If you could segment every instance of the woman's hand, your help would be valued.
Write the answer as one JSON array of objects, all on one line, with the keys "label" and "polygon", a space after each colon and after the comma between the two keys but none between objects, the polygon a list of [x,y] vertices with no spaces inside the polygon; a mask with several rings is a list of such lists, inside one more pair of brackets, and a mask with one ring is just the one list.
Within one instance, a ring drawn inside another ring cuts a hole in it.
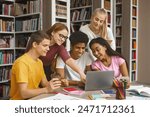
[{"label": "woman's hand", "polygon": [[62,86],[69,86],[69,81],[65,78],[61,78],[61,82]]},{"label": "woman's hand", "polygon": [[81,73],[80,76],[82,82],[85,83],[86,79],[86,75],[83,73]]}]

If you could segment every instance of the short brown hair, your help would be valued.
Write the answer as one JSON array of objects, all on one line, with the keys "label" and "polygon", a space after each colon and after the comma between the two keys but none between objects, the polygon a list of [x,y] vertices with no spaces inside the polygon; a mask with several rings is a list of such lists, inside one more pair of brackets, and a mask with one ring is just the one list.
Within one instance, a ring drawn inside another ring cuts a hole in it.
[{"label": "short brown hair", "polygon": [[43,31],[39,30],[40,31],[37,31],[31,34],[31,36],[29,40],[28,41],[26,48],[26,52],[28,52],[32,47],[33,42],[35,42],[39,44],[41,42],[45,39],[46,39],[50,40],[49,36]]}]

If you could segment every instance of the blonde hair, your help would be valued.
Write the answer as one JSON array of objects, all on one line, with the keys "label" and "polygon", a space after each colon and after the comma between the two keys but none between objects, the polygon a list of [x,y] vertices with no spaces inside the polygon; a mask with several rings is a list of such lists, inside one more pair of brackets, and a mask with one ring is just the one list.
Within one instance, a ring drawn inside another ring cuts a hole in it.
[{"label": "blonde hair", "polygon": [[100,32],[99,33],[100,37],[104,38],[104,39],[108,40],[107,26],[107,17],[108,19],[107,11],[103,8],[96,8],[92,14],[91,19],[95,16],[97,15],[97,13],[101,14],[106,16],[106,17],[103,24],[100,28]]}]

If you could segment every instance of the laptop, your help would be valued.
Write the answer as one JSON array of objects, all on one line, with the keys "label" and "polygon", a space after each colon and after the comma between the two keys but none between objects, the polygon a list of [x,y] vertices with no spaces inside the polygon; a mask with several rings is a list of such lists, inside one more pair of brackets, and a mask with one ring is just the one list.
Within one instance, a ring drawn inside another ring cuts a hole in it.
[{"label": "laptop", "polygon": [[104,89],[108,89],[112,88],[113,83],[114,71],[88,71],[86,75],[85,90],[86,91],[100,90]]}]

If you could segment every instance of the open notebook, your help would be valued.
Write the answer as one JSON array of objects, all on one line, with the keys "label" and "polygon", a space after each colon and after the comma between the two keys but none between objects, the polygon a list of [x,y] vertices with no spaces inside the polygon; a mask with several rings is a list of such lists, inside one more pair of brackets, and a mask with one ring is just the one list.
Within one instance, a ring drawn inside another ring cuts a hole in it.
[{"label": "open notebook", "polygon": [[138,85],[140,86],[130,86],[130,88],[126,90],[131,94],[139,96],[143,96],[150,97],[150,87],[145,87],[142,85]]}]

